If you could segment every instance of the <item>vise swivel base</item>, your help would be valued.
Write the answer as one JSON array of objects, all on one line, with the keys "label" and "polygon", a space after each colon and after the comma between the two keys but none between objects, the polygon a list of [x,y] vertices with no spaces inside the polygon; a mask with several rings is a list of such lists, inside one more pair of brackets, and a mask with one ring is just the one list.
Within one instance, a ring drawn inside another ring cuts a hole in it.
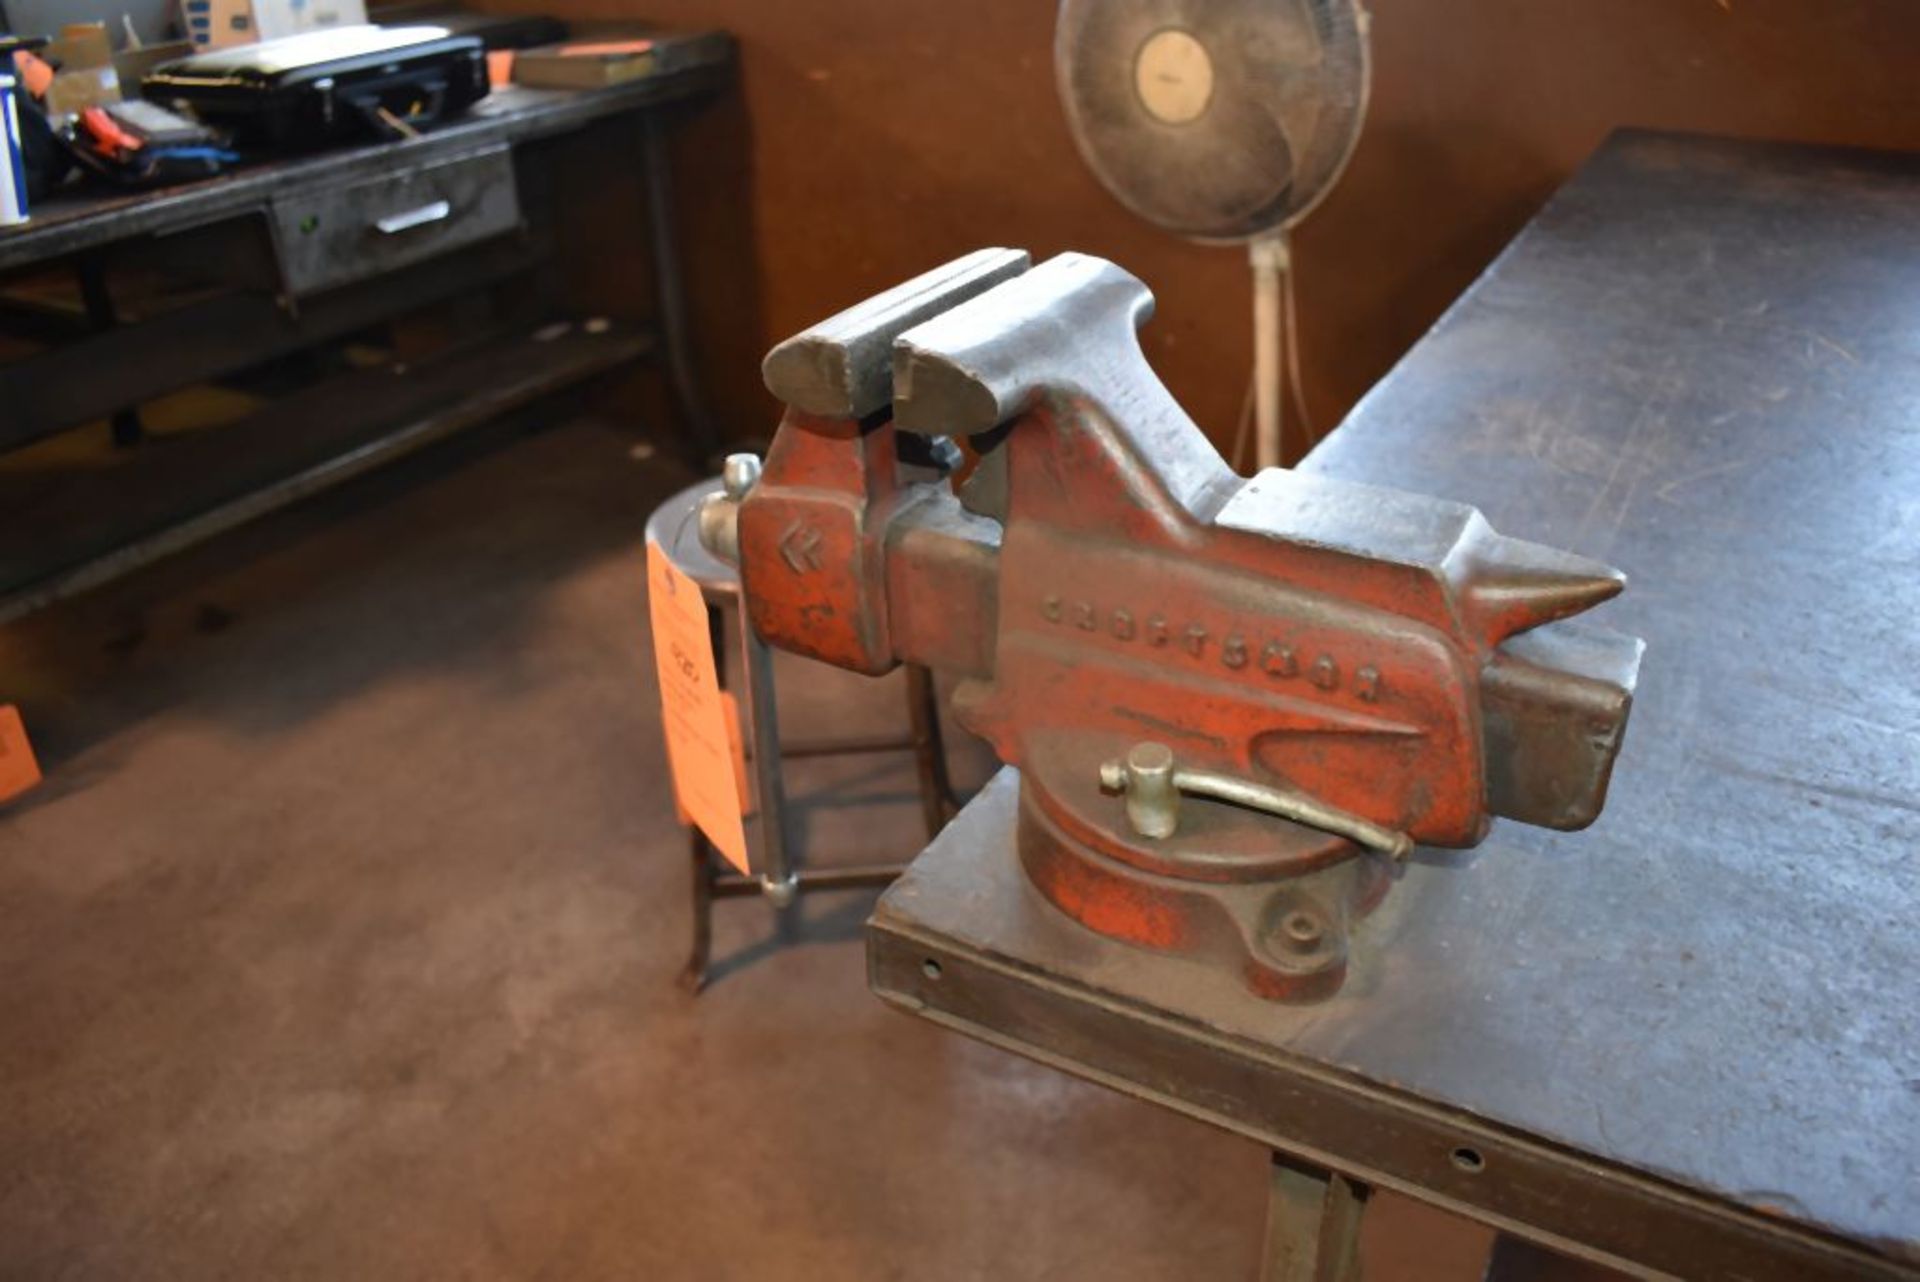
[{"label": "vise swivel base", "polygon": [[[774,348],[763,365],[767,385],[788,407],[764,463],[739,455],[700,519],[706,545],[739,565],[751,623],[770,644],[870,675],[909,661],[953,675],[955,716],[1021,772],[1019,857],[1034,887],[1064,914],[1107,936],[1236,968],[1254,992],[1281,1001],[1320,1001],[1342,985],[1353,925],[1381,900],[1415,843],[1466,847],[1482,840],[1494,815],[1561,829],[1583,828],[1599,814],[1630,707],[1641,642],[1565,620],[1619,593],[1624,577],[1601,563],[1497,534],[1473,507],[1278,469],[1238,477],[1150,371],[1136,338],[1153,302],[1141,281],[1105,260],[1067,253],[1033,268],[1022,251],[984,249],[877,296]],[[953,438],[968,440],[979,459],[963,487],[901,463],[951,455]]]}]

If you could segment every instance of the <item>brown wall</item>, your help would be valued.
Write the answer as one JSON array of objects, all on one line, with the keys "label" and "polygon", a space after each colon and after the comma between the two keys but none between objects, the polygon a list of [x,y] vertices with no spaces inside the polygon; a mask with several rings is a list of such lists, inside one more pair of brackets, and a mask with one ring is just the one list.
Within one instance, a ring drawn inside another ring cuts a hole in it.
[{"label": "brown wall", "polygon": [[[988,244],[1026,246],[1039,257],[1072,247],[1116,259],[1147,281],[1161,302],[1147,335],[1148,355],[1199,422],[1224,441],[1238,416],[1251,362],[1244,254],[1186,244],[1137,222],[1106,196],[1077,158],[1056,103],[1051,64],[1052,2],[1036,0],[565,0],[552,8],[567,18],[633,18],[732,29],[740,39],[744,105],[723,105],[686,124],[680,150],[704,365],[731,430],[745,435],[770,426],[773,406],[758,383],[757,360],[770,343],[876,290],[968,249]],[[1612,128],[1627,124],[1901,148],[1920,148],[1920,4],[1910,0],[1374,0],[1375,95],[1368,128],[1341,188],[1295,235],[1301,325],[1313,419],[1324,430],[1384,372]]]}]

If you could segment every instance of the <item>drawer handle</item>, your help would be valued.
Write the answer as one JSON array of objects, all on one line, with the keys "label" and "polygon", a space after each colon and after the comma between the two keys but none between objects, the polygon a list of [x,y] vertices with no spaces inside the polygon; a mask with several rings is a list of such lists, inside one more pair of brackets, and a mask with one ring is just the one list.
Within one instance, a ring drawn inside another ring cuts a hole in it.
[{"label": "drawer handle", "polygon": [[385,216],[375,221],[374,226],[383,235],[396,235],[426,225],[447,219],[453,210],[449,201],[438,200],[414,209]]}]

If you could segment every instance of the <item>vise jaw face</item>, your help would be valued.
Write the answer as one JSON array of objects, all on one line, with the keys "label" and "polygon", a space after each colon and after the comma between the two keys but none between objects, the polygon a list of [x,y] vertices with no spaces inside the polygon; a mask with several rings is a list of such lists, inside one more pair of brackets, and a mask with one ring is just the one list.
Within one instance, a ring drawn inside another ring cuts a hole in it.
[{"label": "vise jaw face", "polygon": [[893,400],[892,351],[896,337],[914,326],[1027,270],[1031,259],[1024,251],[988,248],[963,257],[874,297],[776,346],[762,364],[766,385],[790,407],[768,453],[761,481],[737,507],[735,530],[746,606],[756,629],[772,644],[853,670],[875,675],[890,671],[904,656],[896,640],[888,588],[887,540],[898,515],[932,497],[930,487],[903,485],[896,434],[874,419],[886,415]]},{"label": "vise jaw face", "polygon": [[[1237,477],[1148,368],[1135,333],[1153,310],[1145,285],[1108,261],[1069,253],[1032,268],[1018,251],[985,250],[887,292],[775,348],[764,366],[769,387],[790,405],[758,483],[715,522],[735,522],[745,593],[755,626],[773,644],[874,674],[906,659],[956,673],[956,713],[1023,774],[1022,860],[1048,898],[1096,930],[1155,946],[1217,952],[1241,963],[1255,988],[1277,998],[1323,997],[1344,973],[1347,926],[1385,891],[1380,877],[1348,868],[1366,847],[1399,855],[1412,843],[1473,845],[1495,814],[1553,827],[1580,828],[1599,813],[1631,703],[1640,642],[1566,620],[1621,591],[1623,576],[1590,559],[1499,535],[1468,505],[1277,469]],[[964,501],[944,482],[905,482],[896,456],[900,432],[970,438],[984,453]],[[1186,791],[1177,826],[1122,790],[1133,758],[1156,761],[1155,796]]]}]

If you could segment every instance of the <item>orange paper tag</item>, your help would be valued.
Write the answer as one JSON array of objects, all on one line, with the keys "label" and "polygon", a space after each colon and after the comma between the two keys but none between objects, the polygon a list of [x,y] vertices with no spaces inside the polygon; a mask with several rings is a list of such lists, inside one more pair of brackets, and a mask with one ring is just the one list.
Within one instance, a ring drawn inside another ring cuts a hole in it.
[{"label": "orange paper tag", "polygon": [[0,705],[0,802],[4,802],[34,787],[41,781],[42,775],[28,739],[22,719],[14,705]]},{"label": "orange paper tag", "polygon": [[[726,729],[736,777],[739,787],[739,802],[743,817],[750,820],[754,814],[753,800],[749,793],[747,767],[739,703],[733,694],[723,690],[720,695],[726,719]],[[693,824],[693,819],[681,803],[676,791],[675,798],[676,819],[684,826]]]},{"label": "orange paper tag", "polygon": [[650,540],[647,546],[650,611],[664,727],[675,794],[680,810],[693,820],[724,857],[745,875],[749,870],[736,752],[730,743],[726,702],[719,688],[708,623],[708,611],[697,584],[674,565],[659,546]]}]

